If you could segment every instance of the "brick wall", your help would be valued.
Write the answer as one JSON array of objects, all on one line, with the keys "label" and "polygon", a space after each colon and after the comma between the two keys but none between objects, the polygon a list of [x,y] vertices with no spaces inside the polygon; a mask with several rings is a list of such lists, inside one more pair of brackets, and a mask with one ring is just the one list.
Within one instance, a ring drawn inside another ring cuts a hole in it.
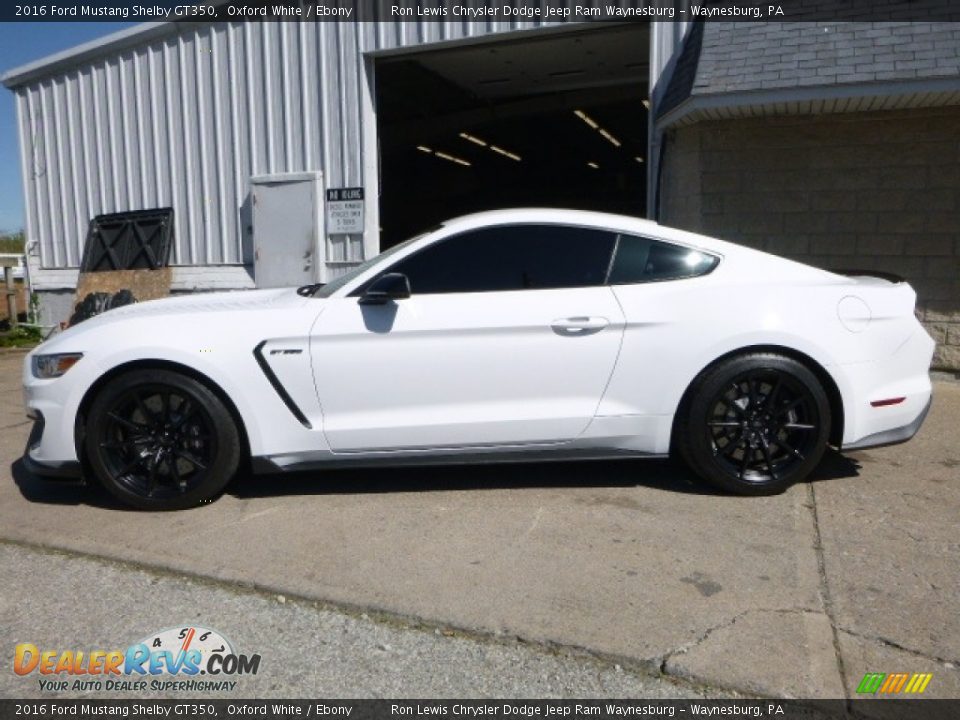
[{"label": "brick wall", "polygon": [[[22,320],[25,314],[28,310],[28,296],[23,280],[15,280],[14,283],[17,294],[17,311]],[[9,319],[6,296],[6,287],[3,281],[2,269],[0,271],[0,321],[5,321]]]},{"label": "brick wall", "polygon": [[709,234],[822,267],[849,267],[890,271],[906,277],[918,293],[918,314],[938,344],[934,367],[960,371],[960,107],[930,109],[711,121],[672,131],[668,136],[661,185],[661,219],[662,223]]}]

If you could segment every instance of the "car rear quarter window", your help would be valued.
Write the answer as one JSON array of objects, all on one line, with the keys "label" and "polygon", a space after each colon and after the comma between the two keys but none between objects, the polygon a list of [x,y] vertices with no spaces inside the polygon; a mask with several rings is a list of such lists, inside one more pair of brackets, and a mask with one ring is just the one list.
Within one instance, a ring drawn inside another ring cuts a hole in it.
[{"label": "car rear quarter window", "polygon": [[529,290],[599,286],[605,282],[616,238],[615,234],[604,230],[558,225],[531,225],[497,226],[470,231],[443,240],[397,262],[386,271],[405,274],[409,279],[412,294],[462,293]]},{"label": "car rear quarter window", "polygon": [[620,234],[617,244],[616,253],[608,280],[609,284],[630,284],[697,277],[708,274],[719,264],[719,258],[713,255],[689,248],[638,236]]}]

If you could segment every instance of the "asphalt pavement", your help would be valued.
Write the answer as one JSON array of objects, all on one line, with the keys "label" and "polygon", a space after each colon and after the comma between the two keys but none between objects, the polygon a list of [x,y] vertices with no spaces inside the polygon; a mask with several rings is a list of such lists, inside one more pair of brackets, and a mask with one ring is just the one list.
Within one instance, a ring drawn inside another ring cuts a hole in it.
[{"label": "asphalt pavement", "polygon": [[[18,368],[22,355],[0,354],[0,538],[17,544],[3,550],[4,568],[43,563],[9,556],[49,547],[62,551],[51,583],[70,568],[105,559],[112,572],[96,572],[60,596],[38,585],[44,611],[27,615],[11,597],[18,585],[3,583],[3,647],[30,633],[47,632],[45,642],[74,647],[182,623],[192,600],[209,626],[234,633],[238,644],[254,646],[296,606],[346,622],[370,621],[369,632],[400,632],[413,646],[440,637],[443,645],[420,657],[440,685],[419,685],[411,678],[412,694],[619,694],[657,697],[657,689],[788,697],[852,697],[865,672],[933,672],[926,697],[960,697],[960,538],[956,530],[960,499],[960,383],[937,382],[932,412],[920,434],[906,445],[847,454],[829,453],[811,481],[772,498],[740,498],[714,493],[670,461],[595,462],[482,467],[342,471],[239,479],[215,504],[173,514],[127,512],[96,489],[39,481],[18,463],[29,431],[20,402]],[[157,573],[181,587],[182,605],[150,601],[106,637],[113,607],[128,595],[122,573]],[[338,681],[317,678],[316,693],[393,694],[405,680],[385,672],[341,686],[361,663],[380,668],[375,642],[342,648],[358,657]],[[244,613],[229,603],[205,605],[210,588],[250,590],[263,609]],[[496,653],[529,652],[510,686],[496,685]],[[562,681],[549,686],[537,664],[553,658]],[[322,647],[304,645],[302,665],[313,665]],[[449,638],[464,642],[460,655],[444,656]],[[303,644],[304,620],[284,642]],[[81,605],[84,622],[58,622]],[[301,688],[277,678],[277,694]],[[340,652],[341,638],[334,633],[326,652]],[[604,683],[575,686],[589,675]],[[2,678],[4,695],[16,689]],[[282,594],[284,606],[266,599]]]},{"label": "asphalt pavement", "polygon": [[[371,618],[363,613],[344,613],[312,602],[178,576],[70,554],[0,543],[0,573],[8,590],[0,599],[0,624],[4,629],[4,649],[19,643],[32,643],[41,649],[124,649],[144,636],[173,625],[212,627],[231,640],[237,653],[262,656],[257,673],[220,678],[237,684],[232,689],[191,694],[202,697],[268,698],[445,698],[638,697],[668,699],[714,696],[716,691],[649,675],[583,655],[569,654],[514,642],[497,642]],[[178,692],[107,690],[53,692],[41,690],[40,680],[52,680],[35,672],[22,678],[11,672],[0,672],[0,698],[117,698],[178,697]],[[94,677],[64,676],[69,684]]]}]

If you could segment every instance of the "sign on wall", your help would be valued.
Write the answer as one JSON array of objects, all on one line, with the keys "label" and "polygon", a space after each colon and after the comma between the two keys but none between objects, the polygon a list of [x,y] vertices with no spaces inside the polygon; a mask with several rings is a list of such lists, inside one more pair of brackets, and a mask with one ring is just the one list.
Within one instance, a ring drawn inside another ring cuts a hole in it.
[{"label": "sign on wall", "polygon": [[326,196],[327,234],[362,234],[364,229],[364,189],[358,188],[327,189]]}]

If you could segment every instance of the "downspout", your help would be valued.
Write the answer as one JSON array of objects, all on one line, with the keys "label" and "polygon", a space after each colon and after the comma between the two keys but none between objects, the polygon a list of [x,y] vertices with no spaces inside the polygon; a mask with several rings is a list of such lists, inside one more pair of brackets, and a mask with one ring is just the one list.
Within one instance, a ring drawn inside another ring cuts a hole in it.
[{"label": "downspout", "polygon": [[[647,218],[659,221],[660,211],[660,184],[664,151],[663,134],[656,121],[664,95],[669,84],[677,61],[683,49],[684,42],[692,23],[684,20],[684,22],[651,22],[649,86],[650,90],[650,105],[648,119],[648,157],[646,202]],[[677,4],[677,9],[689,10],[689,1]]]}]

